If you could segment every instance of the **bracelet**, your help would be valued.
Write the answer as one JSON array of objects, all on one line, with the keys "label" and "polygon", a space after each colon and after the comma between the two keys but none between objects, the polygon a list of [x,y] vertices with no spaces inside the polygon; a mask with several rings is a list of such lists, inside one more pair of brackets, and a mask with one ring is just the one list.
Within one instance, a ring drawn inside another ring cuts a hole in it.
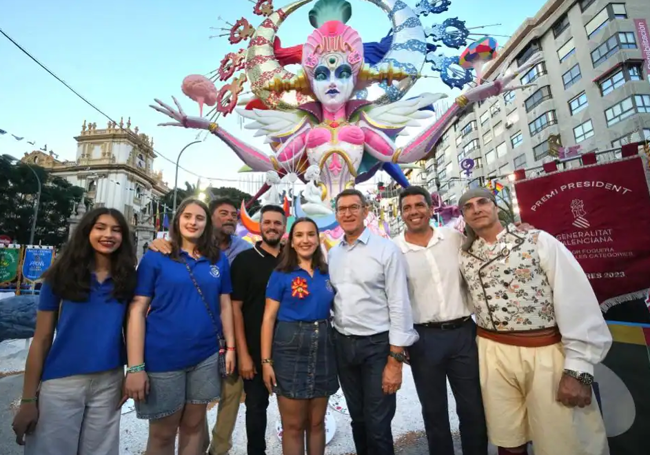
[{"label": "bracelet", "polygon": [[236,351],[236,348],[234,347],[227,347],[227,351]]},{"label": "bracelet", "polygon": [[261,362],[263,364],[268,364],[272,366],[273,364],[273,360],[269,358],[270,359],[262,359]]},{"label": "bracelet", "polygon": [[211,122],[208,127],[208,130],[212,133],[214,133],[218,128],[218,124],[213,122]]},{"label": "bracelet", "polygon": [[142,364],[133,366],[127,368],[127,373],[135,373],[145,371],[145,365],[143,362]]},{"label": "bracelet", "polygon": [[38,398],[36,397],[32,397],[34,398],[22,398],[21,400],[21,404],[32,403],[34,403],[38,401]]}]

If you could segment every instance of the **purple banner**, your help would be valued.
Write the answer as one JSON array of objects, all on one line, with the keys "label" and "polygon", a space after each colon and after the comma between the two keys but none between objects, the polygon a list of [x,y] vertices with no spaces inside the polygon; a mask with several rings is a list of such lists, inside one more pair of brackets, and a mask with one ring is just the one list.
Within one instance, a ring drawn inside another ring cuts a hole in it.
[{"label": "purple banner", "polygon": [[648,77],[649,82],[650,80],[650,30],[648,29],[648,25],[645,19],[635,19],[634,21],[637,34],[641,51],[644,58],[644,64]]}]

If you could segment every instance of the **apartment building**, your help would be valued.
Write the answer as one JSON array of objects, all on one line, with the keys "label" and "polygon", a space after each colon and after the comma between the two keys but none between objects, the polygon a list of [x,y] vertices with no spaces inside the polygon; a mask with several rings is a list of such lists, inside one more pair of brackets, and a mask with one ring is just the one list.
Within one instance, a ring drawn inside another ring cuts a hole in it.
[{"label": "apartment building", "polygon": [[[431,192],[438,191],[446,202],[455,203],[466,188],[485,184],[485,179],[496,178],[505,182],[514,169],[529,169],[541,166],[544,161],[552,159],[549,138],[558,135],[563,146],[579,145],[582,153],[607,150],[632,142],[650,138],[650,31],[645,24],[650,23],[650,0],[609,1],[605,0],[549,0],[534,18],[527,19],[499,52],[498,56],[484,72],[484,79],[493,80],[504,70],[514,70],[537,53],[542,54],[544,60],[520,75],[515,83],[535,86],[510,92],[484,103],[473,105],[459,115],[437,143],[433,156],[426,164],[426,185]],[[461,163],[467,158],[474,160],[475,166],[470,175],[461,169]]]}]

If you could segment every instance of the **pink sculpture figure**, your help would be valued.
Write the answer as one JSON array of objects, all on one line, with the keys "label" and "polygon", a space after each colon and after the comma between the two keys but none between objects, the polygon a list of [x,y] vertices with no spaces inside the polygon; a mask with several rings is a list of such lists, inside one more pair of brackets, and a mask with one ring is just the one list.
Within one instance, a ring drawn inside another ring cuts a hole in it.
[{"label": "pink sculpture figure", "polygon": [[[423,109],[446,95],[422,94],[414,98],[379,105],[370,101],[352,99],[353,93],[376,82],[411,82],[414,77],[389,63],[371,69],[364,64],[362,39],[356,31],[345,24],[345,15],[330,7],[318,9],[318,2],[310,14],[310,20],[316,29],[309,37],[302,51],[302,73],[294,75],[284,69],[275,57],[273,44],[278,27],[286,17],[311,0],[300,0],[293,4],[275,11],[260,26],[253,37],[248,51],[246,69],[253,93],[271,109],[238,109],[239,115],[254,121],[245,127],[257,131],[255,136],[265,136],[275,153],[268,155],[205,118],[187,116],[175,98],[176,109],[157,99],[151,107],[174,120],[160,125],[208,130],[226,143],[241,160],[255,172],[294,170],[302,177],[309,165],[319,166],[324,200],[330,200],[343,190],[354,186],[356,177],[368,163],[411,163],[421,160],[428,154],[457,114],[471,104],[520,87],[510,87],[511,82],[523,71],[537,64],[541,58],[540,53],[510,74],[502,74],[493,81],[474,88],[455,99],[455,103],[431,125],[419,133],[405,147],[397,147],[393,139],[407,127],[418,126],[420,120],[431,117],[432,113]],[[393,14],[393,20],[407,21],[411,9],[403,8]],[[402,39],[401,30],[394,34],[394,44]],[[304,102],[291,109],[290,99]],[[388,4],[395,4],[395,0],[382,0]],[[413,37],[414,30],[407,30]]]},{"label": "pink sculpture figure", "polygon": [[213,82],[207,78],[201,75],[190,75],[185,77],[182,84],[182,90],[184,94],[199,104],[200,118],[202,115],[203,105],[214,106],[217,100],[217,91]]}]

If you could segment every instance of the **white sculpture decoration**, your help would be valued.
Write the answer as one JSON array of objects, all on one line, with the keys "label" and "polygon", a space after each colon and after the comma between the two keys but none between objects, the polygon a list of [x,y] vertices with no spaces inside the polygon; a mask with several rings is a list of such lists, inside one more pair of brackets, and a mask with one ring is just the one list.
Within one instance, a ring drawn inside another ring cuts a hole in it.
[{"label": "white sculpture decoration", "polygon": [[331,215],[333,212],[328,202],[323,200],[323,189],[319,186],[320,180],[320,168],[316,165],[311,165],[305,172],[305,177],[308,181],[305,189],[303,190],[302,195],[306,201],[302,206],[303,211],[310,216]]}]

